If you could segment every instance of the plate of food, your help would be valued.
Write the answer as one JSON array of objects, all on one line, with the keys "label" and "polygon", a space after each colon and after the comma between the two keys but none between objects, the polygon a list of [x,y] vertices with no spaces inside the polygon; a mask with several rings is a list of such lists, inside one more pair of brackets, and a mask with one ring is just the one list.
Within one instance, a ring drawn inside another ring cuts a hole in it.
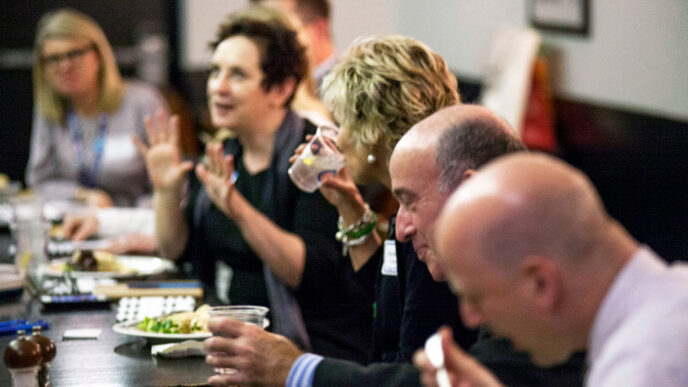
[{"label": "plate of food", "polygon": [[161,258],[148,256],[116,255],[103,251],[77,250],[71,257],[55,259],[44,265],[44,275],[55,277],[63,276],[67,272],[75,278],[124,278],[146,276],[157,274],[174,269],[174,265],[171,261]]},{"label": "plate of food", "polygon": [[[210,309],[209,305],[204,304],[192,312],[180,312],[151,318],[147,317],[142,320],[131,322],[132,321],[118,323],[113,326],[113,331],[120,334],[136,337],[146,338],[150,343],[155,343],[190,340],[203,340],[213,335],[208,329],[207,325],[209,317],[208,310]],[[263,328],[267,328],[270,324],[267,318],[263,320]]]},{"label": "plate of food", "polygon": [[213,335],[207,329],[207,322],[209,317],[208,312],[209,306],[206,304],[201,306],[192,312],[180,312],[152,318],[147,317],[140,321],[131,322],[131,321],[118,323],[113,326],[113,330],[117,333],[129,336],[146,338],[151,342],[159,342],[180,341],[192,339],[202,340]]}]

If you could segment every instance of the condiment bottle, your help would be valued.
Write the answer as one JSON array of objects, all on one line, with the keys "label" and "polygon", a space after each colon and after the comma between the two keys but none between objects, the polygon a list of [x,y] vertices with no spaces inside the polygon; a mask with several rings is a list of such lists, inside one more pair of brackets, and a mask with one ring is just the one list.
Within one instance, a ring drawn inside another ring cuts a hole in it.
[{"label": "condiment bottle", "polygon": [[17,330],[18,337],[10,343],[4,352],[4,363],[11,372],[13,387],[38,387],[38,374],[42,359],[42,353],[40,345],[28,339],[25,335],[25,330]]},{"label": "condiment bottle", "polygon": [[39,324],[32,328],[32,335],[28,337],[28,340],[37,343],[41,347],[42,357],[41,366],[38,375],[38,383],[40,387],[51,387],[52,385],[50,378],[50,365],[56,354],[56,347],[53,341],[47,337],[41,334],[42,328]]}]

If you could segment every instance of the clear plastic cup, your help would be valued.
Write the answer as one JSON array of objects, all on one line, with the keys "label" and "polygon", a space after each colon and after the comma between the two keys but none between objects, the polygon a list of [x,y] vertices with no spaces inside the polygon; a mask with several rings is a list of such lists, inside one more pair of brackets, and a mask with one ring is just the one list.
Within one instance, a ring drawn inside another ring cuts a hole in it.
[{"label": "clear plastic cup", "polygon": [[321,186],[321,180],[324,175],[329,174],[334,174],[345,165],[344,157],[337,148],[335,141],[337,136],[338,130],[332,126],[320,125],[316,131],[314,137],[310,140],[302,153],[288,170],[289,175],[294,184],[302,190],[306,192],[313,192]]},{"label": "clear plastic cup", "polygon": [[10,226],[12,238],[16,271],[23,274],[28,273],[32,275],[40,277],[40,272],[47,261],[46,247],[51,226],[50,222],[38,219],[29,221],[13,221]]},{"label": "clear plastic cup", "polygon": [[10,198],[11,212],[10,227],[13,245],[14,259],[17,272],[24,274],[28,272],[32,275],[37,275],[43,264],[47,262],[46,246],[51,226],[50,222],[46,221],[44,215],[44,202],[41,198],[31,195],[21,195]]},{"label": "clear plastic cup", "polygon": [[17,223],[20,222],[27,222],[40,221],[45,219],[44,214],[44,201],[39,197],[31,195],[20,195],[18,196],[10,197],[9,202],[12,214],[11,218],[11,222]]},{"label": "clear plastic cup", "polygon": [[[226,317],[249,324],[255,325],[264,329],[267,325],[266,316],[269,310],[268,307],[248,305],[231,305],[229,306],[221,306],[211,307],[208,312],[210,318],[221,317]],[[236,373],[236,370],[232,368],[215,368],[214,371],[220,374],[231,374]],[[213,335],[221,336],[221,334],[217,332],[213,332]]]}]

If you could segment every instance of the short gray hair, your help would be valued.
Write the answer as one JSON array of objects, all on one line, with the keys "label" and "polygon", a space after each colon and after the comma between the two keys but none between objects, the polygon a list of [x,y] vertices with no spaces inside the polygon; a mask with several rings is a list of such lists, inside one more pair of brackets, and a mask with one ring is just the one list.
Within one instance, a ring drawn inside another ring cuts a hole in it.
[{"label": "short gray hair", "polygon": [[469,117],[462,117],[450,122],[449,129],[445,130],[438,138],[436,152],[436,163],[440,170],[439,189],[444,192],[452,192],[462,181],[465,171],[478,168],[497,157],[514,152],[527,150],[522,141],[514,135],[513,131],[507,123],[495,116],[482,114]]}]

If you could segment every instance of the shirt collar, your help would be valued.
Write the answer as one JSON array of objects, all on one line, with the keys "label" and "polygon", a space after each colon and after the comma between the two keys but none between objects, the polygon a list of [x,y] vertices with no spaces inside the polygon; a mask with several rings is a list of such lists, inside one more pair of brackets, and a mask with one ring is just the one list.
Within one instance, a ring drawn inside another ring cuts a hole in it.
[{"label": "shirt collar", "polygon": [[590,335],[588,349],[588,364],[593,364],[600,354],[606,341],[625,319],[639,307],[639,300],[643,299],[645,289],[644,285],[648,280],[650,273],[664,270],[666,266],[652,250],[646,246],[641,246],[631,258],[623,267],[614,280],[597,312]]}]

